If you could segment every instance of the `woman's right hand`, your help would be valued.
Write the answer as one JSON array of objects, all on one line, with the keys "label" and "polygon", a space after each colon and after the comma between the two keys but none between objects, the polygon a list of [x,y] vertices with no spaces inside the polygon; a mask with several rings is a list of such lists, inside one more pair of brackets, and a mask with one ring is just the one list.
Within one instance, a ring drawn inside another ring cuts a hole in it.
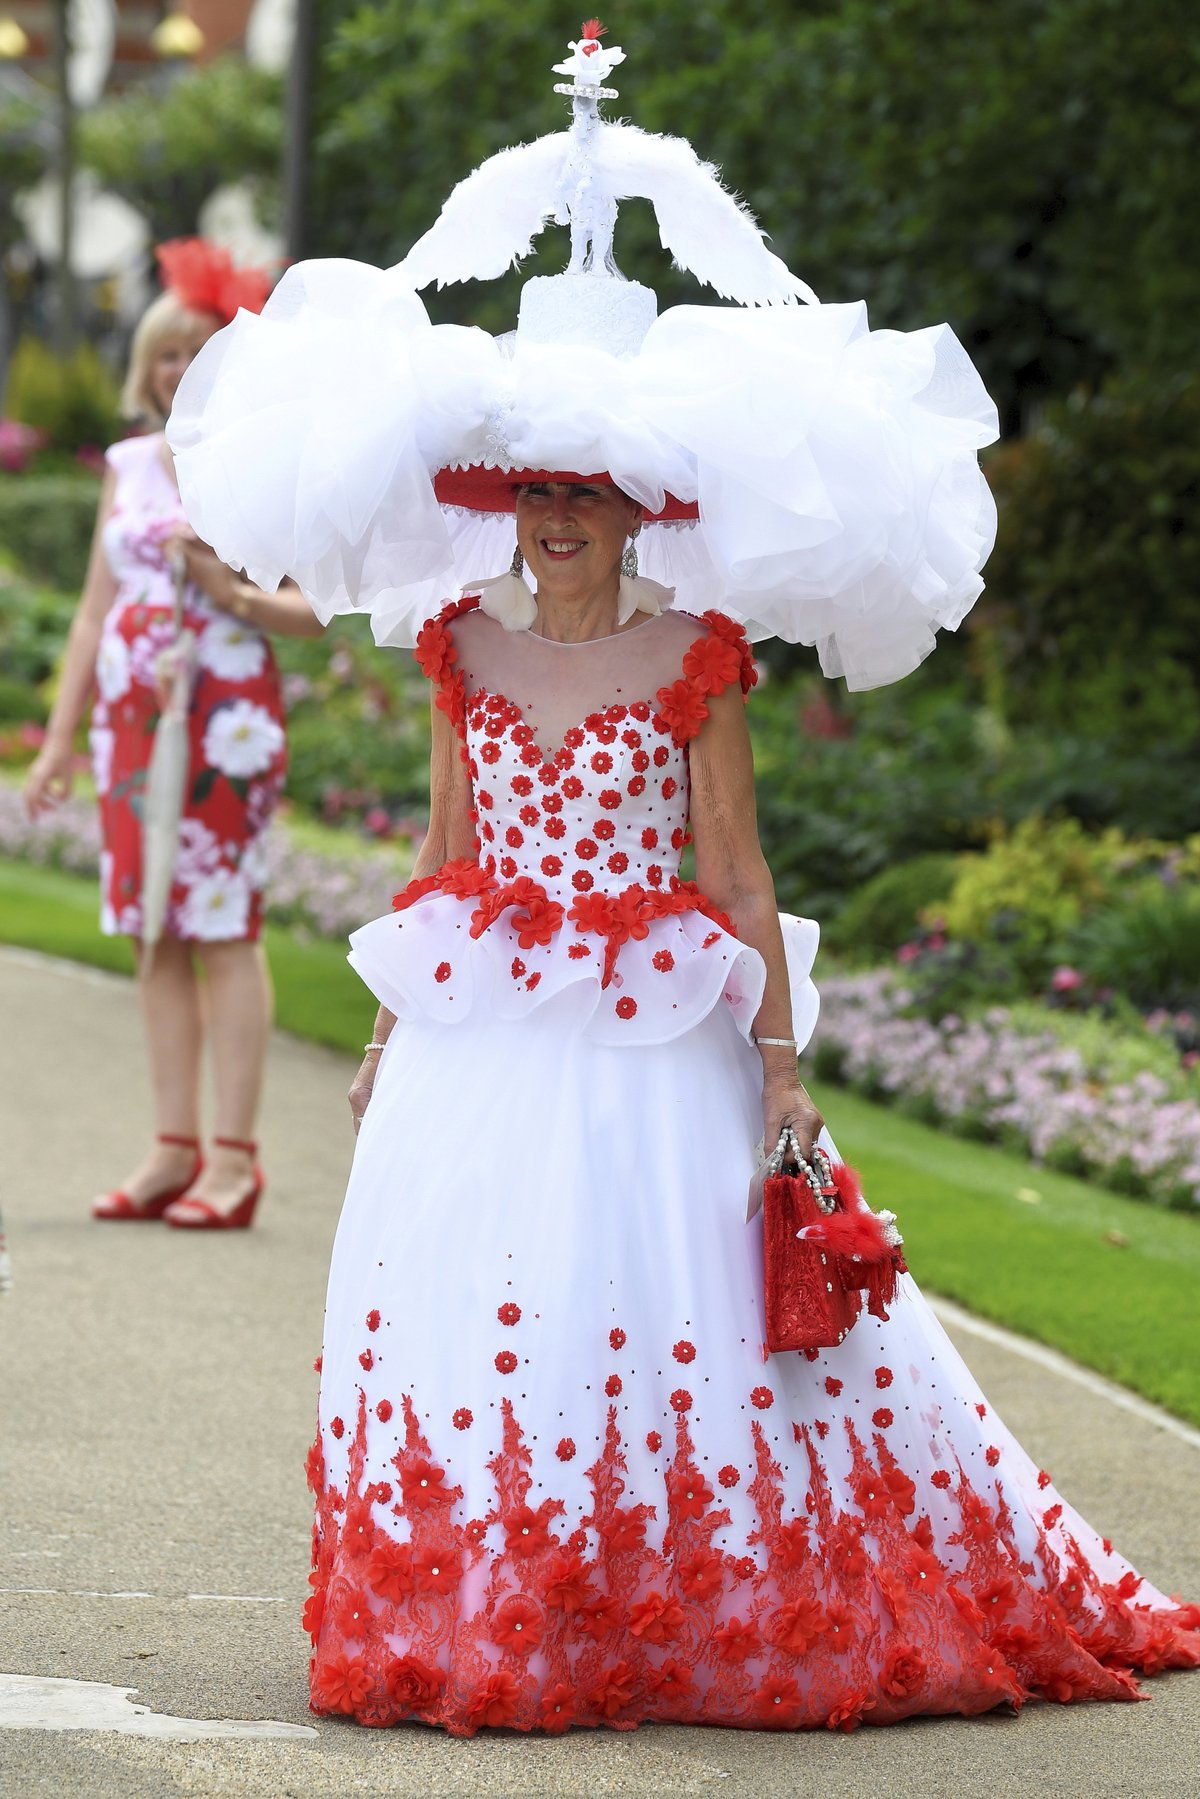
[{"label": "woman's right hand", "polygon": [[73,747],[69,743],[65,744],[47,739],[29,769],[24,788],[24,801],[27,815],[32,819],[69,797],[73,782]]},{"label": "woman's right hand", "polygon": [[370,1051],[365,1055],[348,1093],[348,1099],[352,1115],[355,1134],[359,1132],[365,1112],[371,1100],[375,1076],[379,1061],[379,1051]]}]

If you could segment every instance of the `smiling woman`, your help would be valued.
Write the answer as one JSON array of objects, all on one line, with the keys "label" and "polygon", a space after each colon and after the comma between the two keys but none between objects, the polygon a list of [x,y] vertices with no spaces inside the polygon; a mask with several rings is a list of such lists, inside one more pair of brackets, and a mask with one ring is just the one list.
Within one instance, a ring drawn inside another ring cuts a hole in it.
[{"label": "smiling woman", "polygon": [[[523,562],[548,600],[561,599],[568,604],[583,601],[583,607],[573,612],[582,634],[589,634],[589,596],[615,592],[627,546],[637,537],[643,512],[640,504],[609,483],[543,482],[519,485],[515,508],[518,546]],[[553,635],[553,622],[543,617],[540,635]]]},{"label": "smiling woman", "polygon": [[[745,701],[756,680],[752,634],[820,642],[824,667],[870,685],[906,674],[977,595],[993,515],[974,455],[995,422],[971,365],[949,331],[869,334],[858,309],[793,304],[807,294],[687,145],[599,121],[601,84],[621,57],[591,20],[560,72],[575,106],[571,132],[501,154],[464,182],[400,272],[325,262],[294,267],[278,306],[214,338],[188,376],[173,440],[210,534],[249,566],[292,569],[324,610],[369,609],[378,640],[410,643],[432,688],[431,830],[394,911],[353,933],[351,959],[381,1006],[349,1099],[360,1133],[331,1265],[311,1480],[317,1508],[308,1628],[312,1708],[378,1726],[418,1719],[456,1732],[669,1722],[801,1730],[1055,1700],[1135,1698],[1131,1671],[1200,1662],[1200,1613],[1156,1593],[1056,1491],[993,1413],[910,1278],[836,1339],[814,1329],[808,1350],[772,1353],[765,1341],[762,1224],[746,1212],[759,1132],[810,1165],[823,1120],[797,1078],[796,1052],[815,1024],[815,923],[780,916],[758,838]],[[514,342],[429,323],[414,287],[498,272],[542,220],[570,214],[572,268],[524,291]],[[739,305],[657,309],[608,263],[618,194],[650,193],[666,247]],[[640,523],[644,563],[662,585],[625,560]],[[261,520],[228,499],[263,494]]]}]

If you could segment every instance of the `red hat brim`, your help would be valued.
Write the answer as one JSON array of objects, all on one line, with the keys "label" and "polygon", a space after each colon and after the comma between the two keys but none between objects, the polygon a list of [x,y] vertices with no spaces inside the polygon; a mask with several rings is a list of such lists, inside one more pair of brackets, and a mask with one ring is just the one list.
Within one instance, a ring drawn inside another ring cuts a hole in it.
[{"label": "red hat brim", "polygon": [[[434,476],[434,490],[439,503],[490,513],[513,513],[515,509],[517,491],[520,486],[533,483],[601,483],[618,486],[608,472],[582,474],[577,472],[524,469],[503,470],[474,464],[464,468],[445,468]],[[663,507],[658,513],[644,510],[645,522],[697,520],[699,516],[697,503],[682,501],[668,493]]]}]

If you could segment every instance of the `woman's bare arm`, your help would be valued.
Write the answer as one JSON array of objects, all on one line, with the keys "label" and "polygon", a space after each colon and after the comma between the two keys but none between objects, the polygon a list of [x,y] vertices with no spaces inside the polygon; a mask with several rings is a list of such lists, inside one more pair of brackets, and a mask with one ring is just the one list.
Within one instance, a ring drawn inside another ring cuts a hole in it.
[{"label": "woman's bare arm", "polygon": [[188,580],[202,589],[216,606],[242,620],[254,630],[265,634],[292,637],[319,637],[326,628],[317,617],[297,586],[291,581],[284,581],[275,593],[269,593],[230,568],[207,546],[194,536],[182,534],[169,546],[181,550],[186,560]]},{"label": "woman's bare arm", "polygon": [[[752,752],[742,698],[735,686],[708,701],[709,717],[691,744],[691,818],[698,884],[703,892],[733,919],[738,938],[761,954],[766,970],[765,992],[753,1026],[756,1038],[793,1038],[789,980],[772,878],[758,836]],[[764,1137],[769,1151],[785,1122],[794,1125],[803,1150],[809,1151],[823,1121],[797,1077],[794,1049],[760,1043],[764,1083]]]},{"label": "woman's bare arm", "polygon": [[116,596],[117,585],[104,552],[102,533],[112,508],[116,484],[116,473],[109,468],[104,479],[83,589],[70,629],[57,692],[42,749],[29,770],[25,788],[25,805],[33,817],[70,793],[74,734],[86,709],[93,688],[99,644],[106,617]]},{"label": "woman's bare arm", "polygon": [[[438,871],[446,862],[474,855],[476,843],[474,823],[471,816],[471,787],[461,756],[458,735],[445,714],[431,701],[430,829],[414,863],[413,880]],[[356,1133],[369,1103],[380,1051],[367,1050],[348,1095]],[[395,1023],[395,1016],[382,1004],[377,1014],[371,1041],[379,1045],[385,1044]]]}]

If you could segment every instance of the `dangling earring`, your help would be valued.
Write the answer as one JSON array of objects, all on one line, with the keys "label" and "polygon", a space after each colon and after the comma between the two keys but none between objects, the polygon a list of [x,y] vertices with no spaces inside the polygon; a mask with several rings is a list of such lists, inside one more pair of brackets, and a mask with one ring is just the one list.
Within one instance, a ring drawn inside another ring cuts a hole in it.
[{"label": "dangling earring", "polygon": [[523,577],[524,569],[524,558],[519,543],[514,552],[510,566],[510,574],[519,579]]},{"label": "dangling earring", "polygon": [[638,534],[635,530],[626,546],[620,563],[620,572],[623,577],[630,579],[636,578],[638,574],[638,562],[635,539]]}]

